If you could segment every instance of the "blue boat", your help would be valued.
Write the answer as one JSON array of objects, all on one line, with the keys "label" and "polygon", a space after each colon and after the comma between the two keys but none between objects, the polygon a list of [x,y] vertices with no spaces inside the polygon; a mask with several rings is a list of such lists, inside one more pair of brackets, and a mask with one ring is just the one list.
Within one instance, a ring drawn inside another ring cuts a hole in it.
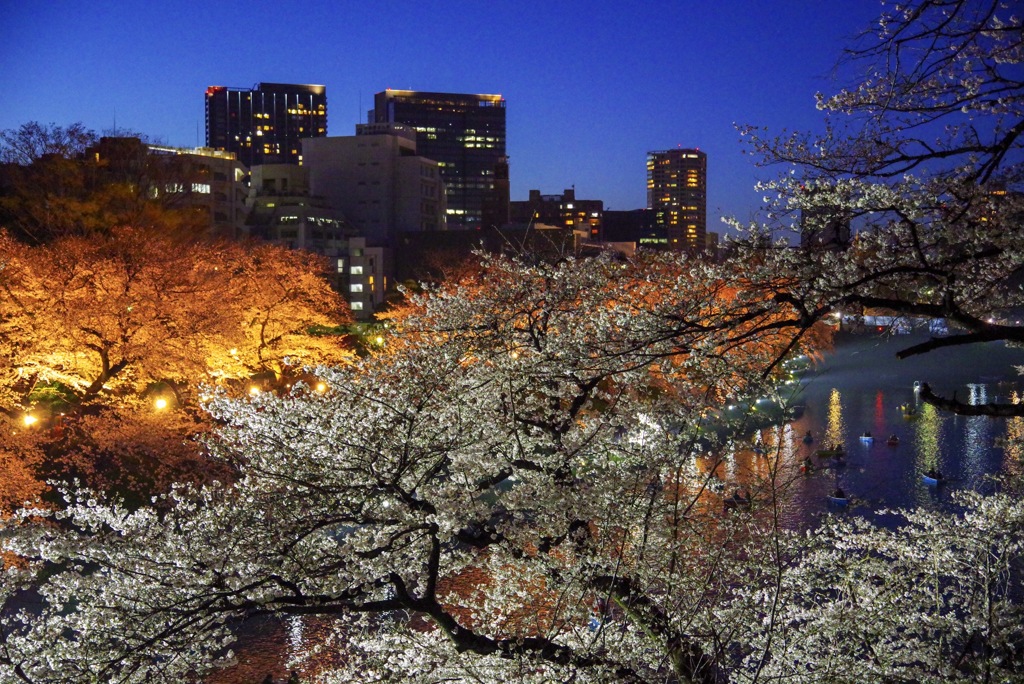
[{"label": "blue boat", "polygon": [[931,486],[936,486],[944,482],[944,478],[940,471],[930,470],[923,474],[922,475],[922,479],[925,484]]},{"label": "blue boat", "polygon": [[830,504],[840,507],[844,507],[849,503],[849,499],[843,490],[839,486],[827,497]]}]

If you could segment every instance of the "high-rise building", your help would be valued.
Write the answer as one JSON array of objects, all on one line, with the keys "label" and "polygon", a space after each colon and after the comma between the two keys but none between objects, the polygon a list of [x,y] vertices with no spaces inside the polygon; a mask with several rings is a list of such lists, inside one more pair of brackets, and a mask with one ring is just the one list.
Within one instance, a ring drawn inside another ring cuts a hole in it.
[{"label": "high-rise building", "polygon": [[647,158],[647,186],[648,208],[654,211],[654,223],[666,236],[668,249],[675,251],[685,251],[701,252],[705,249],[706,235],[707,155],[698,149],[671,149],[649,152]]},{"label": "high-rise building", "polygon": [[255,165],[251,170],[251,181],[247,203],[251,209],[247,221],[248,235],[289,248],[306,250],[325,256],[331,268],[325,275],[337,291],[348,301],[356,320],[369,320],[384,302],[384,294],[387,284],[385,272],[385,249],[367,245],[366,238],[359,235],[341,212],[328,205],[325,199],[310,194],[309,167],[289,164]]},{"label": "high-rise building", "polygon": [[233,153],[205,148],[179,148],[148,144],[135,137],[110,137],[103,137],[87,151],[87,159],[96,161],[97,182],[112,182],[134,187],[144,196],[164,209],[177,213],[182,227],[210,236],[233,239],[242,232],[246,214],[245,200],[246,194],[245,181],[248,171],[235,157]]},{"label": "high-rise building", "polygon": [[206,120],[206,147],[233,152],[245,166],[274,163],[301,164],[300,139],[326,136],[327,132],[327,112],[326,89],[321,85],[306,85],[259,83],[251,89],[246,89],[212,86],[207,88],[205,98]]},{"label": "high-rise building", "polygon": [[603,241],[612,242],[633,242],[640,248],[655,250],[663,250],[667,248],[667,239],[663,231],[659,230],[654,221],[654,211],[650,209],[637,209],[633,210],[605,210],[602,214],[601,232]]},{"label": "high-rise building", "polygon": [[357,124],[356,135],[305,140],[303,144],[305,159],[304,167],[308,167],[311,194],[323,198],[333,207],[341,211],[366,239],[371,246],[395,247],[399,233],[410,231],[435,231],[445,229],[445,196],[438,162],[417,154],[417,134],[409,127],[398,124]]},{"label": "high-rise building", "polygon": [[506,101],[499,95],[438,93],[401,90],[386,90],[375,95],[374,106],[367,119],[372,123],[396,123],[408,125],[416,131],[418,155],[437,161],[446,188],[448,227],[473,229],[485,227],[485,215],[495,202],[496,186],[500,185],[496,177],[506,160]]},{"label": "high-rise building", "polygon": [[510,214],[512,222],[519,225],[534,224],[542,224],[584,231],[589,241],[601,241],[601,220],[604,209],[602,200],[588,200],[576,198],[575,189],[571,188],[558,195],[542,195],[539,190],[529,190],[529,200],[510,202]]}]

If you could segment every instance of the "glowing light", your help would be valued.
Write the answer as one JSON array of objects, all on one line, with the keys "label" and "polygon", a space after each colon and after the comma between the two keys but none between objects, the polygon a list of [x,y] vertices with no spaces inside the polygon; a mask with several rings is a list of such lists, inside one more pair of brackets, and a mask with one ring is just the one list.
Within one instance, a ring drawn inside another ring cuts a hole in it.
[{"label": "glowing light", "polygon": [[259,388],[255,386],[251,386],[248,391],[250,396],[256,396],[260,394],[260,392]]},{"label": "glowing light", "polygon": [[26,414],[23,419],[24,424],[27,426],[31,426],[39,421],[35,416],[30,414]]},{"label": "glowing light", "polygon": [[833,388],[830,394],[828,412],[828,423],[826,436],[829,443],[833,445],[843,444],[845,441],[845,426],[843,418],[843,410],[840,393],[837,389]]},{"label": "glowing light", "polygon": [[316,386],[316,391],[321,394],[325,392],[327,388],[326,384],[322,382],[319,382]]},{"label": "glowing light", "polygon": [[167,408],[168,403],[166,399],[162,397],[158,397],[154,402],[154,408],[157,410],[162,410]]}]

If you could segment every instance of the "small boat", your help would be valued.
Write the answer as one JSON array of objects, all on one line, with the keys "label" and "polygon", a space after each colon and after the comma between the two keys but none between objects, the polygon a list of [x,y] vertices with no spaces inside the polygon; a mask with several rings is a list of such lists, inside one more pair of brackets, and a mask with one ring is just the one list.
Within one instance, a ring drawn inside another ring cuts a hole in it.
[{"label": "small boat", "polygon": [[845,454],[845,447],[841,444],[834,444],[834,445],[823,447],[816,451],[816,455],[823,458],[832,457],[838,457]]},{"label": "small boat", "polygon": [[869,430],[858,436],[861,442],[869,443],[873,442],[873,437]]},{"label": "small boat", "polygon": [[849,503],[849,499],[843,490],[839,488],[837,488],[827,497],[830,504],[841,507],[845,506]]},{"label": "small boat", "polygon": [[922,477],[924,484],[931,486],[936,486],[944,482],[944,477],[941,472],[934,469],[930,469],[923,474]]},{"label": "small boat", "polygon": [[810,474],[814,469],[814,465],[810,458],[811,457],[805,457],[800,467],[800,471],[805,474]]},{"label": "small boat", "polygon": [[908,405],[904,405],[900,407],[904,420],[913,420],[918,417],[918,413],[915,407]]},{"label": "small boat", "polygon": [[900,442],[898,435],[892,434],[887,438],[886,443],[889,446],[897,446]]},{"label": "small boat", "polygon": [[811,431],[808,430],[802,439],[803,443],[808,444],[813,443],[814,439]]},{"label": "small boat", "polygon": [[764,455],[768,452],[766,448],[763,444],[759,443],[753,446],[753,452],[758,455]]}]

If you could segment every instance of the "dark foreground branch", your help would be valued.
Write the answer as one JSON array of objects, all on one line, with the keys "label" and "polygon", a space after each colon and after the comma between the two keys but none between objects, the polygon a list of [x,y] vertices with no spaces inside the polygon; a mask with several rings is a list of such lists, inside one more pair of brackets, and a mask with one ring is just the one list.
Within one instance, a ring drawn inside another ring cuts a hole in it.
[{"label": "dark foreground branch", "polygon": [[924,383],[921,387],[919,396],[925,402],[932,405],[941,410],[949,411],[959,415],[976,416],[1009,417],[1024,417],[1024,403],[1016,404],[1006,404],[988,403],[975,405],[962,403],[954,397],[950,399],[934,394],[928,384]]}]

